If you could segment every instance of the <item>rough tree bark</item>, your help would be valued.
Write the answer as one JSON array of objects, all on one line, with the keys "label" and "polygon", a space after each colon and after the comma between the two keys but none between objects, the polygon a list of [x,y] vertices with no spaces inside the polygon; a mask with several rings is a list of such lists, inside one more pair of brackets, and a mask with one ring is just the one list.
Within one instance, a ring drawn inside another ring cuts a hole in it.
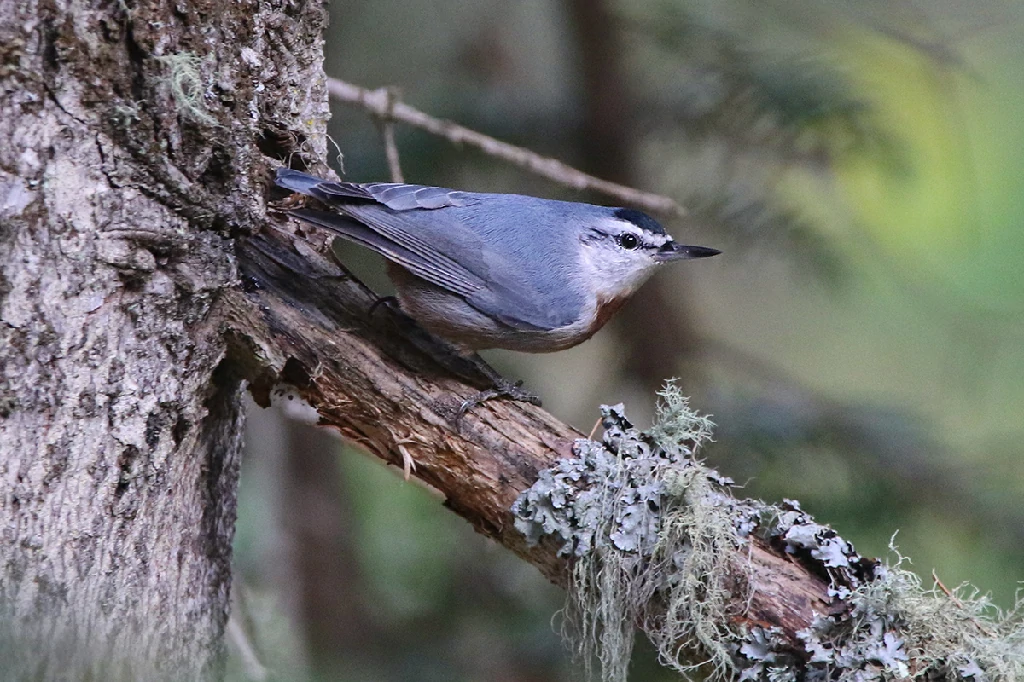
[{"label": "rough tree bark", "polygon": [[320,77],[322,10],[318,3],[266,2],[43,2],[0,0],[0,434],[0,675],[7,679],[193,679],[218,676],[227,611],[240,437],[240,376],[226,363],[221,294],[238,281],[233,238],[256,230],[263,203],[263,170],[258,145],[268,125],[294,129],[299,119],[321,134],[303,143],[310,152],[322,154],[327,95]]}]

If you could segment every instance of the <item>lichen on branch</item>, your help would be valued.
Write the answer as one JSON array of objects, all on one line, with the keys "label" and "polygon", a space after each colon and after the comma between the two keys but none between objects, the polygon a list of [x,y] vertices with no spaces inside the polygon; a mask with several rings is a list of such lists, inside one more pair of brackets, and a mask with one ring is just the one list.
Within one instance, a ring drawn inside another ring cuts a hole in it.
[{"label": "lichen on branch", "polygon": [[[571,458],[559,460],[517,499],[512,509],[518,530],[533,544],[550,535],[569,562],[568,596],[562,632],[590,680],[596,662],[602,682],[625,682],[637,628],[653,642],[662,664],[687,676],[697,672],[702,679],[856,681],[918,678],[971,681],[1024,679],[1024,627],[1019,613],[1001,614],[982,597],[924,589],[917,577],[898,562],[890,568],[860,554],[832,528],[818,523],[793,500],[774,505],[733,497],[732,482],[695,458],[701,445],[710,440],[712,423],[690,409],[688,401],[671,382],[662,392],[655,426],[643,432],[629,422],[622,405],[602,408],[604,433],[600,442],[577,439]],[[750,559],[754,542],[780,553],[826,580],[828,602],[822,600],[808,626],[794,634],[748,613],[758,582]]]},{"label": "lichen on branch", "polygon": [[[555,467],[542,473],[536,484],[521,495],[513,508],[518,528],[534,543],[543,535],[554,535],[562,541],[560,553],[572,558],[564,631],[589,676],[593,660],[599,661],[602,680],[625,680],[636,627],[640,627],[656,646],[664,664],[686,673],[708,665],[721,673],[731,667],[728,624],[734,583],[743,580],[744,567],[736,562],[736,538],[754,526],[746,511],[725,491],[732,482],[702,465],[694,456],[700,446],[711,438],[711,420],[695,413],[673,383],[662,390],[656,425],[648,431],[639,431],[627,419],[622,405],[602,408],[604,433],[601,443],[581,438],[574,445],[575,458],[559,461]],[[705,657],[694,664],[691,652],[700,650]]]}]

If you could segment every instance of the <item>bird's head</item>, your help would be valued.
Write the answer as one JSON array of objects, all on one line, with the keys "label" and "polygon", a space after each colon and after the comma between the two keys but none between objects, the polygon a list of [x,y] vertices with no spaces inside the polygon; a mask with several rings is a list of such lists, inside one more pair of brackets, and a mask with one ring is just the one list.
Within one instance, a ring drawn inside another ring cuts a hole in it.
[{"label": "bird's head", "polygon": [[651,276],[658,265],[673,261],[714,256],[721,252],[712,248],[679,244],[673,240],[656,220],[637,210],[623,208],[609,209],[609,214],[588,219],[581,229],[580,242],[582,250],[581,261],[585,276],[590,278],[592,287],[601,298],[616,299],[630,295]]}]

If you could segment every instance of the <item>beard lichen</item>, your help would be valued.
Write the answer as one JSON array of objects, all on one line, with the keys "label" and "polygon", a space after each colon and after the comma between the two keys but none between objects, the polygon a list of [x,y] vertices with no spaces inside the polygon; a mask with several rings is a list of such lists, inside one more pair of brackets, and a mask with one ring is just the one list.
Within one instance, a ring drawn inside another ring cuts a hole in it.
[{"label": "beard lichen", "polygon": [[206,90],[206,82],[202,74],[202,58],[192,53],[177,53],[155,57],[156,60],[167,67],[169,72],[166,81],[179,112],[186,117],[204,125],[217,126],[218,122],[210,113],[204,101],[204,94]]},{"label": "beard lichen", "polygon": [[[735,603],[736,584],[743,585],[744,567],[735,564],[735,548],[742,528],[752,528],[752,522],[727,491],[731,481],[702,466],[693,456],[701,445],[711,439],[712,421],[691,411],[687,400],[671,382],[662,392],[655,425],[646,432],[633,428],[620,405],[602,408],[604,432],[601,443],[582,439],[574,444],[575,459],[561,461],[542,475],[515,503],[516,526],[533,543],[543,535],[553,535],[561,541],[560,554],[570,558],[571,572],[562,633],[575,651],[589,680],[595,661],[605,682],[626,680],[636,627],[641,629],[656,646],[662,664],[686,674],[699,670],[707,676],[722,676],[732,668],[729,603]],[[692,663],[695,652],[705,661]]]},{"label": "beard lichen", "polygon": [[[621,405],[602,407],[604,433],[600,443],[581,438],[574,445],[575,457],[556,462],[513,505],[516,528],[535,544],[543,535],[555,538],[571,569],[562,630],[589,680],[597,664],[603,682],[626,682],[636,628],[656,646],[661,663],[687,676],[695,673],[703,679],[841,682],[908,679],[983,682],[1024,681],[1024,601],[1005,614],[964,586],[952,592],[923,588],[918,577],[904,568],[902,557],[890,568],[860,554],[831,528],[815,522],[794,500],[772,505],[732,497],[731,481],[694,459],[699,447],[711,439],[711,421],[693,412],[674,384],[662,391],[656,424],[646,432],[633,428]],[[750,595],[750,570],[743,551],[735,551],[754,536],[827,581],[828,608],[794,637],[775,627],[739,626]]]},{"label": "beard lichen", "polygon": [[1019,600],[1015,609],[1006,614],[965,584],[950,593],[938,583],[931,589],[924,588],[919,577],[904,567],[908,560],[891,547],[898,560],[888,567],[861,555],[829,527],[818,524],[793,501],[770,508],[771,518],[756,532],[771,537],[800,562],[825,569],[829,581],[828,594],[833,599],[829,614],[817,614],[812,623],[796,635],[802,643],[802,652],[773,629],[752,628],[739,650],[736,666],[743,671],[740,680],[758,680],[824,682],[866,682],[907,679],[973,682],[1009,682],[1024,679],[1024,602]]},{"label": "beard lichen", "polygon": [[862,583],[849,596],[850,609],[847,617],[840,619],[820,617],[800,635],[812,657],[802,679],[847,682],[897,679],[952,680],[967,682],[1010,682],[1024,679],[1024,600],[1018,597],[1015,608],[1007,612],[992,604],[988,597],[965,583],[950,592],[937,582],[930,590],[924,587],[919,576],[903,567],[909,561],[890,545],[898,561],[880,572],[878,579]]}]

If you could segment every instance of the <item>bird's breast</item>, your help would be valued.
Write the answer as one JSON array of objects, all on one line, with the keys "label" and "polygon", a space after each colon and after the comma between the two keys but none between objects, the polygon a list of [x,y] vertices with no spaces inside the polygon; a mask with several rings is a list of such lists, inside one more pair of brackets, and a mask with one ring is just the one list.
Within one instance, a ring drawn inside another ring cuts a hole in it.
[{"label": "bird's breast", "polygon": [[576,322],[570,325],[545,333],[551,346],[548,350],[559,350],[572,347],[587,340],[603,327],[625,302],[630,297],[626,296],[612,297],[604,297],[600,295],[591,300],[591,305],[586,307]]},{"label": "bird's breast", "polygon": [[596,300],[595,312],[592,331],[595,332],[605,325],[612,316],[618,311],[628,298],[628,296],[612,297],[606,297],[598,296]]}]

